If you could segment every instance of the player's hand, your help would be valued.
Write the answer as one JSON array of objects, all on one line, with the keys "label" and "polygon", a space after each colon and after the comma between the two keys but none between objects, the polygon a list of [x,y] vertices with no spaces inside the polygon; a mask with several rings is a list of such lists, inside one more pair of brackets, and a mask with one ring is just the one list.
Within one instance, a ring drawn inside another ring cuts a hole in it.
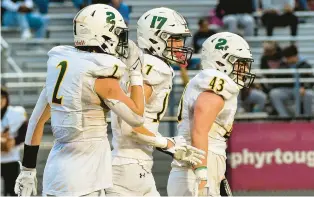
[{"label": "player's hand", "polygon": [[15,193],[19,195],[20,196],[31,196],[31,194],[36,195],[37,195],[37,182],[36,173],[36,169],[34,169],[26,168],[22,166],[21,169],[21,171],[16,181],[14,189]]},{"label": "player's hand", "polygon": [[195,165],[202,164],[201,158],[202,159],[206,158],[205,157],[204,155],[206,154],[202,152],[203,151],[196,149],[195,151],[195,148],[189,145],[185,146],[177,146],[175,147],[174,158],[178,160],[184,161],[190,163],[191,165]]},{"label": "player's hand", "polygon": [[205,152],[194,147],[186,144],[186,141],[183,136],[177,136],[173,138],[175,146],[174,147],[174,157],[175,159],[187,162],[193,165],[201,164],[202,163],[201,159],[204,159],[206,154]]},{"label": "player's hand", "polygon": [[126,58],[122,59],[122,60],[126,65],[129,71],[130,75],[130,76],[139,75],[143,75],[141,74],[142,72],[143,56],[143,52],[142,51],[132,40],[128,40],[128,58],[124,59]]}]

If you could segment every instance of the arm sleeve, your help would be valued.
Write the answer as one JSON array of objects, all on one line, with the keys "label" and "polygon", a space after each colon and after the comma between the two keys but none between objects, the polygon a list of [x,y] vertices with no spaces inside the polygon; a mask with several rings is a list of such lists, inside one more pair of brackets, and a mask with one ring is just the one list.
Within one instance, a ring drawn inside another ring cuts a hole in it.
[{"label": "arm sleeve", "polygon": [[29,120],[29,125],[28,123],[27,131],[25,139],[25,144],[30,145],[31,145],[31,140],[37,124],[43,113],[48,103],[46,95],[46,88],[45,86],[41,93],[35,107],[31,116]]},{"label": "arm sleeve", "polygon": [[119,117],[128,124],[133,127],[138,127],[144,124],[144,119],[143,117],[138,115],[132,111],[129,107],[122,102],[118,100],[112,99],[105,99],[104,101],[107,106]]}]

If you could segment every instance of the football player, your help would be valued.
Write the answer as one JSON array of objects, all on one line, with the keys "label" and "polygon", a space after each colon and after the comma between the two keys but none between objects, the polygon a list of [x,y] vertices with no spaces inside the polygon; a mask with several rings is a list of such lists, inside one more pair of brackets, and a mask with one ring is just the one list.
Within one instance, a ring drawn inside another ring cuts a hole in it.
[{"label": "football player", "polygon": [[[226,162],[226,156],[227,140],[231,134],[233,122],[237,107],[237,96],[242,87],[248,88],[254,81],[255,75],[251,73],[251,65],[253,60],[249,45],[244,39],[235,34],[227,32],[223,32],[212,35],[203,44],[201,59],[201,63],[203,70],[192,79],[186,87],[181,99],[178,112],[178,135],[184,136],[188,143],[206,152],[206,159],[202,159],[202,163],[192,166],[186,162],[174,160],[172,164],[172,169],[168,181],[167,191],[169,196],[220,196],[220,183],[224,178]],[[223,184],[228,184],[225,180]]]},{"label": "football player", "polygon": [[[106,119],[109,108],[123,120],[134,127],[143,125],[144,102],[143,87],[143,80],[141,72],[141,52],[133,42],[128,42],[128,30],[124,21],[119,12],[110,6],[102,4],[95,4],[87,7],[78,12],[73,21],[73,27],[75,47],[69,46],[58,46],[51,49],[48,53],[49,59],[47,63],[47,76],[45,86],[40,95],[29,122],[25,143],[24,156],[20,176],[16,179],[15,192],[22,196],[36,195],[37,186],[36,173],[36,161],[45,122],[51,117],[51,126],[55,141],[47,160],[43,177],[43,194],[57,196],[97,196],[104,195],[104,189],[112,186],[111,150],[106,131],[107,126]],[[129,73],[130,81],[131,97],[127,96],[120,87],[119,80],[125,71]],[[126,57],[126,65],[116,57]]]},{"label": "football player", "polygon": [[[159,122],[163,117],[167,109],[169,95],[172,88],[172,80],[174,76],[174,71],[170,65],[175,64],[185,66],[190,58],[192,53],[192,49],[185,46],[185,39],[191,35],[184,18],[178,13],[171,9],[162,7],[150,10],[143,14],[138,21],[137,35],[137,39],[139,47],[144,50],[144,62],[143,67],[144,87],[144,91],[146,103],[145,108],[145,121],[142,127],[132,127],[124,121],[118,116],[112,113],[113,144],[114,148],[112,152],[113,158],[113,179],[114,187],[106,190],[106,195],[119,196],[159,196],[152,173],[153,159],[152,155],[154,146],[160,150],[173,153],[175,158],[191,163],[195,164],[199,163],[203,152],[190,146],[186,146],[185,140],[181,137],[169,138],[162,137],[158,132]],[[128,80],[123,79],[121,84],[126,93],[128,90]]]}]

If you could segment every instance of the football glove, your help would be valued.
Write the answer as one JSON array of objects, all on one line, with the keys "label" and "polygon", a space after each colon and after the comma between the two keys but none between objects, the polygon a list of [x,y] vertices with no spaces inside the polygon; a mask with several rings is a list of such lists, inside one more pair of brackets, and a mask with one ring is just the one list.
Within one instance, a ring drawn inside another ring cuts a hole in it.
[{"label": "football glove", "polygon": [[200,163],[202,163],[201,159],[204,159],[206,153],[202,150],[196,148],[192,146],[186,144],[186,141],[183,136],[177,136],[173,138],[166,138],[174,143],[174,145],[172,148],[168,149],[168,151],[173,152],[173,156],[175,159],[187,162],[192,165],[202,164]]},{"label": "football glove", "polygon": [[128,58],[123,58],[122,60],[126,65],[128,69],[130,78],[130,85],[141,85],[143,84],[142,73],[143,55],[143,53],[139,47],[131,40],[128,41],[129,51]]},{"label": "football glove", "polygon": [[15,193],[19,195],[20,196],[30,196],[32,195],[30,194],[37,195],[37,182],[36,173],[36,169],[26,168],[22,166],[21,169],[21,171],[16,181],[14,189]]}]

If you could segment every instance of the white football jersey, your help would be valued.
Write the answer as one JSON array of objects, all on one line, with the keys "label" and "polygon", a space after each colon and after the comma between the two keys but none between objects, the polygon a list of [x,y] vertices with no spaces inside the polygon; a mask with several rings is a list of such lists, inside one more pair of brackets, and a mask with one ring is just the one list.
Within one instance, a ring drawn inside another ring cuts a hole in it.
[{"label": "white football jersey", "polygon": [[49,155],[45,169],[43,181],[43,193],[53,195],[62,195],[75,196],[84,195],[100,189],[111,187],[112,183],[111,173],[111,152],[109,143],[107,137],[107,126],[106,117],[108,109],[100,99],[94,90],[95,80],[99,77],[115,77],[120,78],[123,74],[126,68],[125,64],[113,56],[97,53],[91,53],[78,50],[70,46],[56,46],[48,52],[49,58],[47,65],[47,77],[46,81],[47,99],[51,109],[51,121],[52,131],[56,141]]},{"label": "white football jersey", "polygon": [[[143,73],[144,83],[151,85],[153,92],[148,101],[146,101],[145,108],[145,120],[143,126],[149,130],[157,135],[161,135],[158,132],[159,122],[163,117],[167,109],[169,95],[171,91],[172,87],[172,80],[174,76],[174,72],[171,66],[170,66],[157,57],[147,54],[144,55]],[[125,160],[122,162],[132,162],[132,159],[152,160],[153,147],[145,145],[140,144],[134,141],[129,137],[125,134],[132,132],[132,128],[123,121],[112,112],[111,114],[112,122],[111,124],[113,132],[113,139],[112,143],[114,148],[112,152],[114,157],[118,157],[131,158],[127,161]],[[123,80],[121,81],[121,85],[126,92],[127,88],[128,83],[127,81],[128,77],[123,77]]]},{"label": "white football jersey", "polygon": [[[20,128],[25,121],[27,121],[27,117],[26,112],[24,108],[20,106],[8,106],[6,111],[1,121],[1,133],[5,131],[6,128],[9,128],[9,135],[12,139],[13,138],[17,137],[19,128]],[[18,161],[20,160],[20,146],[15,146],[8,152],[1,152],[1,163],[6,163]]]},{"label": "white football jersey", "polygon": [[[187,141],[188,144],[191,144],[191,131],[194,115],[194,106],[197,99],[200,94],[205,91],[212,91],[224,98],[225,103],[223,108],[218,115],[212,127],[208,134],[209,142],[208,150],[220,155],[226,156],[225,150],[227,146],[226,142],[231,133],[235,114],[237,109],[237,98],[239,91],[237,84],[225,74],[219,71],[212,69],[204,69],[192,79],[186,87],[183,94],[179,105],[178,114],[178,124],[177,128],[179,136],[183,136]],[[186,165],[182,162],[174,161],[173,165],[180,165],[178,166]],[[210,105],[210,103],[204,103],[204,105]]]}]

